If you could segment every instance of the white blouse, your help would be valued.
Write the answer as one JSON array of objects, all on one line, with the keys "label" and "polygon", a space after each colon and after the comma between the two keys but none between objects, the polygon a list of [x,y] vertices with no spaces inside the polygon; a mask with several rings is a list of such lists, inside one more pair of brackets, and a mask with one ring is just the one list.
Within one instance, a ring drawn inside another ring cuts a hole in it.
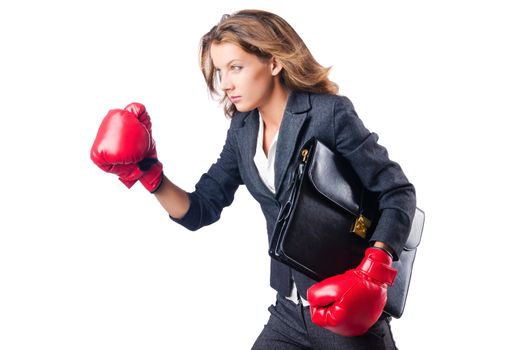
[{"label": "white blouse", "polygon": [[278,137],[279,132],[277,131],[269,149],[267,157],[264,151],[263,134],[264,128],[263,120],[259,112],[259,129],[254,160],[256,166],[260,176],[262,180],[267,187],[271,192],[275,194],[274,180],[275,176],[274,169],[274,165],[276,150],[276,145]]}]

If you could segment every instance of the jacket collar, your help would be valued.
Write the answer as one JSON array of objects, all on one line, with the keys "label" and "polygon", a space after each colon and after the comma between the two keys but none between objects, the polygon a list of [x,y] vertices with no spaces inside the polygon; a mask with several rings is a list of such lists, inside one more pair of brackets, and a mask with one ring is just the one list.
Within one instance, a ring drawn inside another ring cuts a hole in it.
[{"label": "jacket collar", "polygon": [[306,112],[311,108],[310,94],[306,92],[299,91],[297,92],[292,92],[290,93],[286,107],[286,111],[290,111],[293,114],[298,114]]},{"label": "jacket collar", "polygon": [[[311,109],[310,93],[301,91],[294,91],[290,93],[285,110],[285,115],[287,111],[288,112],[293,115],[297,114],[301,114]],[[257,122],[257,128],[258,126],[258,112],[256,109],[249,112],[245,112],[241,117],[242,118],[241,127],[243,127],[249,122],[250,126],[253,126],[255,117]]]}]

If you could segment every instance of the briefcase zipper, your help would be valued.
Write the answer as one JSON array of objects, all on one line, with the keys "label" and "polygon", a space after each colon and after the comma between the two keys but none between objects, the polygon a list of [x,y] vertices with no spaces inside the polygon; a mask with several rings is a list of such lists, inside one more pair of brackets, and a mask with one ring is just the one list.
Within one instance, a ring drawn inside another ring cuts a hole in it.
[{"label": "briefcase zipper", "polygon": [[302,162],[307,163],[308,153],[309,155],[309,150],[306,148],[301,151]]}]

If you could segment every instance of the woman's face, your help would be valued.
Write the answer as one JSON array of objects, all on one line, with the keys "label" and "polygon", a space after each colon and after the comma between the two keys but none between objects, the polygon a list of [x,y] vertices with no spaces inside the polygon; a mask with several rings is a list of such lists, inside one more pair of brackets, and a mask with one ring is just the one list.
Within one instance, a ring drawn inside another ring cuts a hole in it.
[{"label": "woman's face", "polygon": [[247,52],[237,45],[230,43],[222,43],[218,44],[212,44],[210,52],[212,61],[220,82],[220,87],[236,107],[238,111],[244,112],[259,108],[269,102],[274,87],[278,80],[277,75],[280,70],[272,59],[265,61],[261,60],[255,55]]}]

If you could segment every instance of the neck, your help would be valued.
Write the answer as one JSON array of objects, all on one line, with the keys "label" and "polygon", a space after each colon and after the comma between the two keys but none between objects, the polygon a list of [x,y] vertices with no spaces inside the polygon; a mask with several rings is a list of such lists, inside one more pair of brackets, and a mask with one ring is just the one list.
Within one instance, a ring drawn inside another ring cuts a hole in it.
[{"label": "neck", "polygon": [[279,127],[282,120],[287,103],[289,95],[288,91],[283,87],[281,83],[277,81],[268,101],[265,105],[263,105],[258,108],[263,120],[264,124],[268,127],[274,128],[274,129]]}]

